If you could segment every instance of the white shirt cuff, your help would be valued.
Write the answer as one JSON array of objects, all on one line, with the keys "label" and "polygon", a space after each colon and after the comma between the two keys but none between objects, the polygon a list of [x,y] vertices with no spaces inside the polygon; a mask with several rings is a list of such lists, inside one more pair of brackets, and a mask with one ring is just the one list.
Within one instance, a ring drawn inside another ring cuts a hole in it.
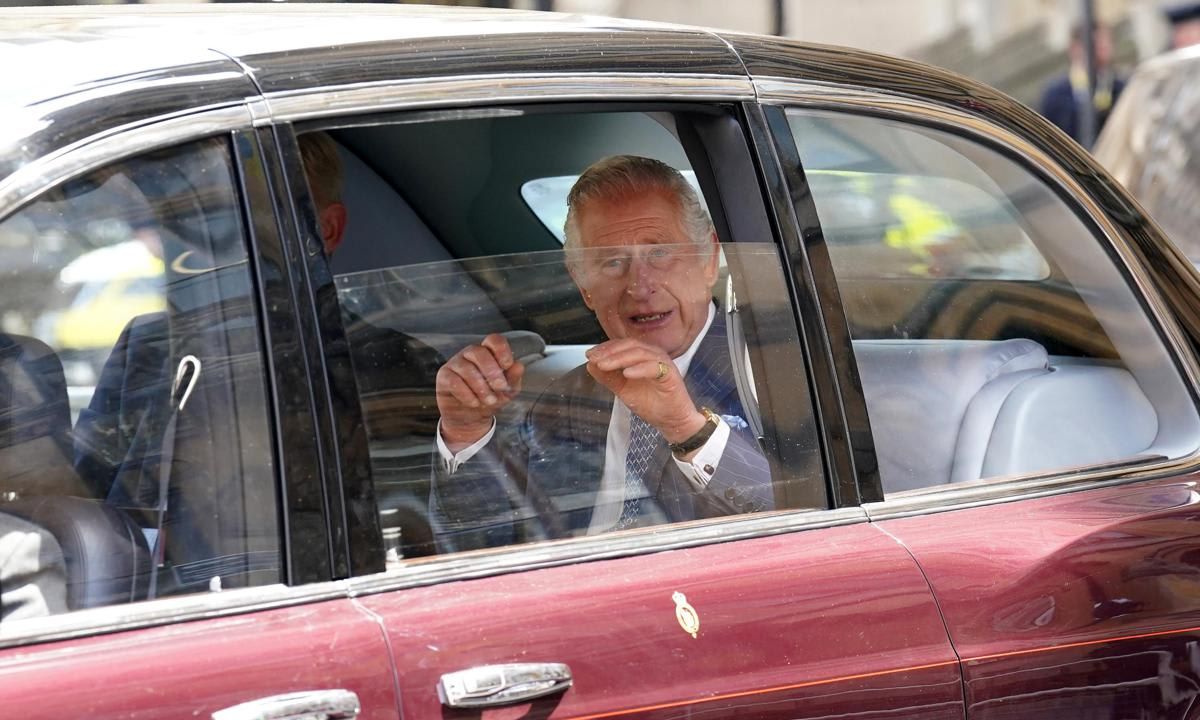
[{"label": "white shirt cuff", "polygon": [[672,455],[673,460],[684,475],[701,489],[705,488],[715,473],[728,441],[731,429],[724,419],[718,418],[717,427],[706,442],[696,453],[690,461],[681,460]]},{"label": "white shirt cuff", "polygon": [[497,424],[494,417],[491,427],[485,435],[479,440],[455,454],[450,451],[441,434],[441,423],[439,418],[436,437],[437,448],[443,462],[443,466],[447,474],[452,474],[457,471],[459,467],[480,451],[490,440],[494,436]]}]

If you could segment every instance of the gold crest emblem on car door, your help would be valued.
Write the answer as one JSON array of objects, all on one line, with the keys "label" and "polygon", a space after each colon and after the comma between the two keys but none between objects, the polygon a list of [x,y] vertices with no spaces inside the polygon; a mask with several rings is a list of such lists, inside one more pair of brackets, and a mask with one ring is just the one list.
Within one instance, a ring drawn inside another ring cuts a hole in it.
[{"label": "gold crest emblem on car door", "polygon": [[675,592],[672,597],[676,605],[675,614],[677,620],[684,631],[696,638],[700,625],[700,620],[697,612],[693,606],[689,604],[684,594],[680,592]]}]

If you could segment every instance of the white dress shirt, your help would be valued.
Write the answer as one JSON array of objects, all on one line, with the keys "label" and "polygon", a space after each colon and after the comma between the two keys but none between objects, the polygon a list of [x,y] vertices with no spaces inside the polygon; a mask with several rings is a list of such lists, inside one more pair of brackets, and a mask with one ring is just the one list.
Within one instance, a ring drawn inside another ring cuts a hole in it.
[{"label": "white dress shirt", "polygon": [[[599,491],[588,533],[595,534],[610,530],[620,517],[625,495],[625,458],[630,438],[631,412],[619,398],[614,400],[606,441],[604,468]],[[719,417],[717,428],[689,462],[672,456],[673,460],[686,477],[700,489],[704,488],[714,475],[729,438],[730,426]],[[494,420],[492,427],[486,435],[477,442],[455,454],[450,452],[441,435],[439,426],[436,443],[447,473],[452,474],[464,463],[485,447],[494,435],[496,426]],[[686,376],[692,359],[715,318],[716,307],[710,303],[706,323],[685,353],[673,361],[682,376]]]}]

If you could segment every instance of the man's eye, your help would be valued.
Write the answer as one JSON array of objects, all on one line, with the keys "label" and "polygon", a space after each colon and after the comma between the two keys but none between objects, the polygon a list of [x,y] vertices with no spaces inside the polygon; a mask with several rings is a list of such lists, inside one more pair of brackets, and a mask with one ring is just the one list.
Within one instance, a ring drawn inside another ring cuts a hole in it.
[{"label": "man's eye", "polygon": [[649,253],[650,257],[657,259],[661,259],[669,256],[671,251],[666,248],[658,247],[650,250]]},{"label": "man's eye", "polygon": [[625,262],[625,258],[615,257],[602,261],[602,267],[607,268],[614,268],[622,266]]}]

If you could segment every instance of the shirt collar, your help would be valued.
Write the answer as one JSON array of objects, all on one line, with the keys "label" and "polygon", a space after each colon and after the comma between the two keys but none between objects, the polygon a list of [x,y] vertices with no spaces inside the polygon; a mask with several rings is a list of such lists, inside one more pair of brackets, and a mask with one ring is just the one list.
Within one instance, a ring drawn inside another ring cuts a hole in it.
[{"label": "shirt collar", "polygon": [[708,314],[707,319],[701,331],[693,341],[686,352],[680,356],[672,360],[682,376],[685,376],[690,366],[691,361],[698,349],[700,344],[708,332],[715,318],[716,309],[714,303],[710,302],[708,306]]}]

